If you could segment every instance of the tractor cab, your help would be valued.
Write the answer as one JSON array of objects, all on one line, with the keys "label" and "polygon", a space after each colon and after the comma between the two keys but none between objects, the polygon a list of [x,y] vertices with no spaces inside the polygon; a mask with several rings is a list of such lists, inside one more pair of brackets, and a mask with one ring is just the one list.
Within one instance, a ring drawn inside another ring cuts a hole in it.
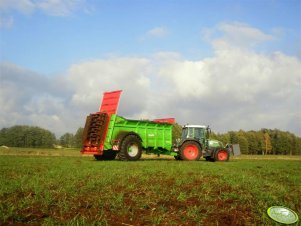
[{"label": "tractor cab", "polygon": [[208,126],[200,125],[185,125],[182,130],[182,133],[181,142],[183,142],[188,139],[195,140],[200,143],[203,147],[207,147],[208,145],[208,141],[209,137],[210,129]]}]

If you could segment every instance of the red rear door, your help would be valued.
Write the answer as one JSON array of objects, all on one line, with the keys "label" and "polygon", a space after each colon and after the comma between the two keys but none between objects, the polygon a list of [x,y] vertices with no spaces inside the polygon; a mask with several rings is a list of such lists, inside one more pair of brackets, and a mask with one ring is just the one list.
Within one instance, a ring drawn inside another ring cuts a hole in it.
[{"label": "red rear door", "polygon": [[102,103],[100,107],[100,112],[104,112],[108,114],[110,116],[117,113],[118,105],[120,97],[122,90],[117,90],[119,91],[105,92],[103,95]]}]

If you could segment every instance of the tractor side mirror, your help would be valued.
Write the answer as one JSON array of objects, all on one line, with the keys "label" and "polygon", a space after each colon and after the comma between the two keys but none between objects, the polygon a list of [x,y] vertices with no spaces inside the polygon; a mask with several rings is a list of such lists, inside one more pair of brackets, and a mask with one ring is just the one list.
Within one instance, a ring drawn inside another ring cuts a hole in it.
[{"label": "tractor side mirror", "polygon": [[211,129],[208,125],[207,128],[206,128],[208,132],[208,134],[211,134]]},{"label": "tractor side mirror", "polygon": [[206,129],[207,131],[207,136],[206,134],[208,140],[209,138],[211,133],[211,129],[208,125]]}]

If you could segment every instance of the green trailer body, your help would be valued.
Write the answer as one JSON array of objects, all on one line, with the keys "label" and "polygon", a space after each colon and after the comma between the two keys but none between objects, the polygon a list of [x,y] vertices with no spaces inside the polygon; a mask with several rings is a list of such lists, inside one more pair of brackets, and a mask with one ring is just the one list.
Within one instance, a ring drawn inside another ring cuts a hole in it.
[{"label": "green trailer body", "polygon": [[142,148],[147,151],[148,150],[160,154],[160,152],[170,152],[172,148],[172,129],[173,125],[168,123],[160,123],[151,121],[143,120],[129,120],[115,114],[114,113],[111,117],[105,142],[104,146],[104,150],[119,150],[120,146],[120,143],[124,137],[129,134],[135,134],[141,139],[142,143]]},{"label": "green trailer body", "polygon": [[129,120],[115,114],[108,115],[107,113],[101,112],[90,114],[87,118],[84,133],[83,141],[84,144],[81,152],[84,154],[93,154],[96,159],[114,159],[118,153],[120,155],[126,160],[136,160],[140,158],[142,150],[146,151],[146,153],[177,155],[176,153],[172,151],[172,124],[164,122],[157,122],[145,120]]},{"label": "green trailer body", "polygon": [[[127,119],[116,114],[121,91],[114,91],[105,93],[101,104],[100,111],[89,115],[87,117],[83,135],[83,147],[81,151],[82,154],[92,154],[99,159],[114,159],[117,153],[126,160],[135,160],[140,158],[142,150],[143,150],[149,153],[176,155],[176,153],[172,151],[172,131],[174,120],[173,118],[159,119],[153,121],[145,120],[133,120]],[[135,157],[133,153],[138,154]]]}]

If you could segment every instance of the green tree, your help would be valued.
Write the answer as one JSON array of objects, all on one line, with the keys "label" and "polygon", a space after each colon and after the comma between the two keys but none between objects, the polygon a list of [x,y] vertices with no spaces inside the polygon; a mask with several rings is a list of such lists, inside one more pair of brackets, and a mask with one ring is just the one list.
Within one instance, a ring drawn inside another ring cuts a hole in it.
[{"label": "green tree", "polygon": [[175,144],[177,139],[181,139],[182,130],[182,126],[177,123],[176,122],[173,126],[172,131],[172,140],[173,144]]},{"label": "green tree", "polygon": [[83,133],[84,128],[83,130],[83,128],[79,128],[76,132],[74,136],[74,146],[78,148],[82,147]]},{"label": "green tree", "polygon": [[301,137],[296,137],[296,144],[294,154],[297,155],[301,155]]},{"label": "green tree", "polygon": [[212,131],[211,132],[209,136],[209,139],[213,139],[218,140],[218,134],[217,134]]},{"label": "green tree", "polygon": [[288,137],[286,133],[277,129],[276,129],[272,131],[271,137],[272,149],[272,153],[277,155],[280,154],[286,155],[291,147],[290,146],[289,142],[290,142]]},{"label": "green tree", "polygon": [[71,133],[67,133],[63,134],[60,138],[60,144],[61,146],[70,148],[75,146],[75,142],[74,135]]},{"label": "green tree", "polygon": [[0,146],[6,145],[8,138],[8,128],[2,128],[0,131]]},{"label": "green tree", "polygon": [[240,149],[242,154],[250,154],[249,152],[248,141],[246,137],[241,134],[237,136],[238,140],[238,145],[239,143]]},{"label": "green tree", "polygon": [[270,134],[272,146],[272,154],[277,154],[280,146],[280,141],[281,137],[280,139],[279,131],[278,130],[275,130],[271,131],[271,136]]},{"label": "green tree", "polygon": [[270,136],[266,131],[263,135],[264,139],[264,151],[265,149],[264,153],[266,154],[270,154],[272,149],[272,145]]},{"label": "green tree", "polygon": [[293,134],[289,132],[285,132],[285,135],[288,142],[287,143],[287,154],[292,155],[296,152],[296,144],[297,146],[296,136]]},{"label": "green tree", "polygon": [[249,154],[257,154],[258,150],[258,140],[256,134],[256,132],[254,131],[249,131],[246,133],[246,137],[248,141],[248,144]]},{"label": "green tree", "polygon": [[0,134],[0,145],[4,145],[14,147],[39,147],[46,148],[53,147],[53,143],[54,145],[56,141],[55,135],[49,131],[41,128],[40,127],[26,126],[22,126],[18,125],[9,128],[5,128],[1,129]]},{"label": "green tree", "polygon": [[225,145],[231,143],[230,141],[230,137],[229,133],[224,133],[226,134],[218,134],[216,135],[216,139],[220,141]]},{"label": "green tree", "polygon": [[235,144],[239,143],[239,140],[237,132],[231,131],[228,132],[229,136],[229,140],[231,144]]}]

